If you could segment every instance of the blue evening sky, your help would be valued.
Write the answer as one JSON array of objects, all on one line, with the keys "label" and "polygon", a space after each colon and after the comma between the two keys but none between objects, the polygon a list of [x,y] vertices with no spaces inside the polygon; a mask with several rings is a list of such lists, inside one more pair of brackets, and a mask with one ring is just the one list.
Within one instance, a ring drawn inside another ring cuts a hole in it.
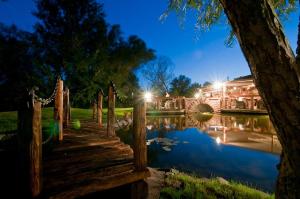
[{"label": "blue evening sky", "polygon": [[[137,35],[146,42],[148,46],[156,51],[157,55],[161,55],[169,57],[175,65],[175,76],[182,74],[191,78],[193,82],[197,82],[202,83],[206,81],[225,80],[228,76],[231,80],[236,77],[250,74],[249,68],[237,42],[231,49],[224,46],[224,42],[228,34],[228,27],[220,24],[214,26],[211,30],[199,34],[194,29],[194,21],[190,17],[186,18],[184,25],[180,28],[179,21],[173,12],[164,22],[159,20],[160,15],[165,11],[167,4],[167,0],[98,0],[103,3],[107,21],[111,24],[120,24],[125,37],[131,35]],[[0,22],[7,24],[15,24],[20,28],[25,30],[32,31],[32,26],[36,20],[30,13],[36,8],[33,0],[8,0],[0,3]],[[283,22],[284,30],[293,50],[296,50],[298,15],[298,10],[290,16],[289,19]],[[143,78],[139,75],[142,84],[145,85]]]}]

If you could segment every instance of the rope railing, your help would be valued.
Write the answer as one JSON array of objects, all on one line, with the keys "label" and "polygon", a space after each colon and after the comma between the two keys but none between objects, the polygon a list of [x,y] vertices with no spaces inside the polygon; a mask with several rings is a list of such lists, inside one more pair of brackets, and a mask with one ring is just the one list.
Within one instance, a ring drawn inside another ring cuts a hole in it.
[{"label": "rope railing", "polygon": [[[57,79],[55,87],[52,93],[49,98],[44,99],[35,94],[35,92],[33,92],[34,95],[33,96],[35,101],[40,102],[41,102],[42,105],[45,106],[51,103],[54,99],[57,93],[57,90],[60,79],[61,79],[59,75],[57,78]],[[36,88],[33,90],[37,90]]]},{"label": "rope railing", "polygon": [[[54,89],[52,93],[49,98],[44,99],[35,94],[35,92],[32,93],[34,93],[33,97],[36,102],[40,102],[42,106],[45,106],[51,103],[55,98],[56,97],[59,84],[59,83],[61,79],[60,75],[59,77],[58,75]],[[51,129],[50,134],[47,139],[42,142],[43,146],[44,145],[50,142],[53,138],[53,135],[54,133]]]}]

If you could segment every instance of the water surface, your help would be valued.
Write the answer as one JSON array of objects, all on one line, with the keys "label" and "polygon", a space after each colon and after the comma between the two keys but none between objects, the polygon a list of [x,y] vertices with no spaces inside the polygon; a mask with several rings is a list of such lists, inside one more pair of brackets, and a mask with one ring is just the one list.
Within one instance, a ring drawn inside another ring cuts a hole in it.
[{"label": "water surface", "polygon": [[266,191],[273,192],[277,175],[278,174],[276,166],[279,162],[279,155],[281,148],[274,130],[268,116],[217,115],[200,115],[157,117],[147,117],[147,130],[148,160],[149,166],[163,168],[174,168],[201,176],[209,177],[214,176],[220,176],[229,179],[242,182]]}]

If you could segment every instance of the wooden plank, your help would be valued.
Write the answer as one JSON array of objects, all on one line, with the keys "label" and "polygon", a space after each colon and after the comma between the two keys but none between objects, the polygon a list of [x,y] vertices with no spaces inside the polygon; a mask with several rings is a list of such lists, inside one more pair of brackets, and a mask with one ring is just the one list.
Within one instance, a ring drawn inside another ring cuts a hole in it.
[{"label": "wooden plank", "polygon": [[130,163],[118,164],[120,165],[114,165],[108,166],[104,168],[98,168],[86,170],[84,170],[74,173],[69,174],[64,176],[65,175],[60,175],[56,177],[49,178],[49,180],[45,181],[45,185],[47,185],[46,189],[54,189],[57,187],[63,188],[64,185],[71,184],[74,182],[79,182],[87,179],[91,180],[92,179],[102,178],[112,176],[120,173],[129,172],[133,172],[134,168],[134,166],[132,162],[128,162]]},{"label": "wooden plank", "polygon": [[[83,161],[79,163],[75,163],[79,165],[70,165],[70,164],[63,166],[65,167],[60,167],[56,168],[52,167],[51,169],[52,170],[48,169],[49,171],[45,172],[45,177],[47,180],[45,181],[49,181],[49,179],[53,179],[60,178],[60,177],[65,178],[69,176],[70,175],[76,174],[89,171],[98,170],[99,172],[105,168],[117,165],[121,165],[125,164],[132,163],[132,158],[133,157],[129,158],[119,157],[121,158],[106,160],[104,159],[100,161],[93,161],[95,162],[89,161]],[[59,165],[51,164],[54,166],[61,166]]]},{"label": "wooden plank", "polygon": [[81,143],[75,144],[73,143],[69,145],[65,145],[60,147],[55,148],[53,151],[67,151],[75,149],[80,149],[85,147],[89,147],[105,145],[105,144],[110,145],[115,144],[119,142],[118,140],[109,140],[105,141],[97,141],[85,143]]},{"label": "wooden plank", "polygon": [[61,199],[66,198],[70,199],[79,197],[92,193],[112,188],[127,184],[141,180],[146,178],[150,176],[150,173],[147,168],[147,170],[141,171],[135,171],[131,173],[127,173],[119,175],[112,176],[105,178],[93,179],[89,181],[83,181],[78,183],[74,182],[68,189],[60,190],[49,195],[51,197],[49,198],[57,199]]},{"label": "wooden plank", "polygon": [[[123,158],[125,157],[131,159],[133,154],[131,149],[130,148],[126,148],[121,150],[120,149],[116,150],[106,150],[105,152],[97,153],[97,151],[83,153],[83,152],[76,156],[76,154],[63,154],[59,156],[55,156],[55,159],[48,159],[45,163],[45,168],[50,168],[54,167],[51,165],[55,164],[59,166],[57,167],[62,167],[67,166],[70,164],[79,164],[82,162],[87,162],[87,163],[91,162],[96,162],[100,164],[101,164],[103,159],[105,161],[104,162],[108,160],[112,160],[116,158]],[[56,166],[55,169],[57,168]]]}]

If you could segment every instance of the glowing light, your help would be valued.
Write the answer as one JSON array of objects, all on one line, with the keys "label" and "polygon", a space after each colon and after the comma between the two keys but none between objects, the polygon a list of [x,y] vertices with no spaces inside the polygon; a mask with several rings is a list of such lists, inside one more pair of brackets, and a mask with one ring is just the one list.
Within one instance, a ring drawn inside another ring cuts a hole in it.
[{"label": "glowing light", "polygon": [[150,130],[154,127],[152,125],[148,125],[146,126],[147,130]]},{"label": "glowing light", "polygon": [[79,120],[78,119],[74,121],[73,124],[73,128],[77,130],[81,128],[81,124]]},{"label": "glowing light", "polygon": [[235,90],[238,88],[234,87],[232,88]]},{"label": "glowing light", "polygon": [[206,97],[210,97],[212,95],[210,93],[206,93],[205,95]]},{"label": "glowing light", "polygon": [[217,81],[213,83],[213,88],[216,90],[218,90],[222,88],[223,87],[223,83],[221,82]]},{"label": "glowing light", "polygon": [[238,125],[240,130],[244,130],[244,128],[242,124],[240,124]]},{"label": "glowing light", "polygon": [[194,97],[197,99],[200,97],[200,93],[195,93]]},{"label": "glowing light", "polygon": [[219,144],[220,144],[221,140],[220,137],[217,137],[216,139],[216,143]]},{"label": "glowing light", "polygon": [[151,102],[152,100],[152,93],[150,92],[145,92],[144,97],[144,98],[146,102]]}]

